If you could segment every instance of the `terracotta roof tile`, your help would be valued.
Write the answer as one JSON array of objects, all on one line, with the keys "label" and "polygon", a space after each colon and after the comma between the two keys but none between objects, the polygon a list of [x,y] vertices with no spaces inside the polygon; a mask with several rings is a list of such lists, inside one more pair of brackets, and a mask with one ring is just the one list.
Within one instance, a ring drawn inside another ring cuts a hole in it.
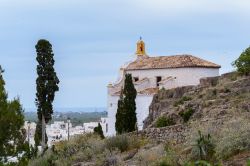
[{"label": "terracotta roof tile", "polygon": [[126,70],[131,70],[150,69],[154,69],[173,68],[191,67],[195,67],[214,68],[220,68],[221,66],[216,64],[199,58],[191,55],[176,55],[172,56],[165,56],[151,57],[147,57],[139,58],[129,64],[126,68]]}]

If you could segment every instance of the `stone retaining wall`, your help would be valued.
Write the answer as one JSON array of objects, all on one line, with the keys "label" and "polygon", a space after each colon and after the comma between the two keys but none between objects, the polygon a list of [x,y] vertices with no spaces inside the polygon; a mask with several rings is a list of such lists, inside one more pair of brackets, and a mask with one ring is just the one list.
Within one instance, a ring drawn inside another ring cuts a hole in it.
[{"label": "stone retaining wall", "polygon": [[165,141],[169,141],[173,143],[179,144],[185,142],[187,137],[185,133],[188,133],[189,129],[188,127],[181,124],[179,124],[177,125],[171,126],[159,128],[149,128],[136,132],[129,133],[129,135],[136,135],[139,137],[144,137],[156,140],[161,142]]}]

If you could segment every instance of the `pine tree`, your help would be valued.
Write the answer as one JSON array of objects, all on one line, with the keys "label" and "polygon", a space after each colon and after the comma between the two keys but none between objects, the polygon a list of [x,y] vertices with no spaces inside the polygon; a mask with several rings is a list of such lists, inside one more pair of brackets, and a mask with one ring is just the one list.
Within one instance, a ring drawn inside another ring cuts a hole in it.
[{"label": "pine tree", "polygon": [[103,132],[102,128],[99,122],[98,125],[98,126],[94,128],[94,133],[98,134],[103,140],[105,138]]},{"label": "pine tree", "polygon": [[36,46],[37,57],[36,59],[38,63],[37,68],[37,72],[38,76],[36,80],[36,90],[37,90],[35,102],[36,102],[38,118],[39,122],[37,122],[42,124],[41,131],[36,131],[38,136],[39,134],[37,133],[42,133],[42,138],[40,138],[43,149],[45,149],[46,145],[46,133],[45,129],[46,123],[47,123],[51,120],[53,112],[53,107],[52,103],[54,100],[55,92],[59,90],[58,83],[59,85],[59,80],[54,69],[54,55],[52,49],[52,45],[46,40],[43,39],[39,40]]},{"label": "pine tree", "polygon": [[131,74],[126,74],[125,77],[124,89],[122,89],[119,101],[118,102],[118,107],[116,117],[116,121],[115,125],[117,134],[121,134],[122,133],[135,131],[137,128],[136,123],[137,125],[136,108],[136,103],[135,99],[136,99],[137,92],[135,88],[133,83]]},{"label": "pine tree", "polygon": [[242,74],[247,75],[249,75],[250,73],[250,47],[249,47],[243,52],[242,52],[238,59],[233,62],[232,65],[237,68],[237,71]]},{"label": "pine tree", "polygon": [[[26,134],[25,129],[22,128],[24,124],[24,120],[23,111],[22,107],[19,101],[19,99],[15,99],[11,101],[7,101],[7,94],[5,90],[5,83],[2,75],[4,71],[2,69],[0,65],[0,157],[13,156],[26,150],[22,148],[25,143]],[[1,159],[0,161],[0,166],[1,164]]]}]

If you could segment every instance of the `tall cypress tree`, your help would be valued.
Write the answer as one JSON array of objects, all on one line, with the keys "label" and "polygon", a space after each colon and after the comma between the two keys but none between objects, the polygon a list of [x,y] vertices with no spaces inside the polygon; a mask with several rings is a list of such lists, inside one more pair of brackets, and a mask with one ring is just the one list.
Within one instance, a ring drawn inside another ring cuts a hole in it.
[{"label": "tall cypress tree", "polygon": [[125,97],[124,98],[124,109],[126,112],[126,127],[125,131],[127,132],[131,132],[136,130],[137,117],[136,116],[136,101],[135,101],[137,94],[137,92],[135,88],[133,83],[131,74],[126,74],[125,77],[125,81],[123,93]]},{"label": "tall cypress tree", "polygon": [[116,117],[116,130],[118,134],[120,134],[126,132],[131,132],[136,130],[137,126],[136,127],[137,122],[136,111],[136,101],[135,101],[137,94],[137,92],[135,88],[133,83],[131,74],[126,74],[125,77],[124,88],[122,91],[120,98],[118,102],[118,107]]},{"label": "tall cypress tree", "polygon": [[[45,129],[46,123],[47,123],[51,120],[53,112],[53,106],[52,104],[54,100],[55,92],[59,90],[58,83],[59,85],[59,80],[54,69],[54,55],[52,50],[52,46],[49,41],[42,39],[37,42],[37,43],[35,47],[36,49],[37,55],[36,59],[38,63],[37,68],[37,74],[38,76],[36,80],[36,90],[37,90],[35,102],[36,102],[38,118],[39,122],[37,122],[42,124],[42,132],[40,131],[36,131],[37,135],[39,135],[39,133],[42,133],[41,143],[43,147],[43,149],[45,149],[46,143],[46,133]],[[39,129],[41,128],[36,128]]]},{"label": "tall cypress tree", "polygon": [[118,101],[118,106],[117,110],[116,117],[115,127],[117,134],[121,134],[125,132],[125,126],[126,120],[125,116],[126,118],[126,113],[124,109],[124,104],[123,89],[121,90],[120,99]]},{"label": "tall cypress tree", "polygon": [[[24,151],[23,145],[25,144],[25,136],[26,134],[24,129],[22,129],[24,122],[23,110],[18,98],[10,101],[6,100],[8,96],[5,90],[5,82],[3,78],[2,73],[4,72],[0,65],[0,155],[1,157],[14,156]],[[0,161],[0,166],[1,164],[1,159]]]}]

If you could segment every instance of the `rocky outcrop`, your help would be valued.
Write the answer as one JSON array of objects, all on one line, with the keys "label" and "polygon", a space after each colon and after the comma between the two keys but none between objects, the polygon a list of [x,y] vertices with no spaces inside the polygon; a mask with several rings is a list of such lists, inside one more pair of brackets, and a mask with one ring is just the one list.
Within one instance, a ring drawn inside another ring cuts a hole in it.
[{"label": "rocky outcrop", "polygon": [[[171,113],[171,111],[175,110],[173,106],[175,102],[179,99],[187,92],[191,91],[196,87],[192,86],[187,86],[183,87],[179,87],[174,89],[166,90],[160,90],[153,98],[152,103],[149,108],[149,115],[145,121],[144,122],[144,128],[151,126],[155,119],[156,119],[163,114],[162,113],[166,114],[167,113]],[[174,114],[173,113],[173,118],[177,117]]]},{"label": "rocky outcrop", "polygon": [[235,72],[224,74],[219,77],[214,77],[204,78],[200,80],[200,85],[196,86],[179,87],[174,89],[167,90],[161,89],[154,97],[149,109],[149,115],[144,122],[144,129],[157,127],[155,125],[157,119],[162,116],[173,119],[176,124],[184,124],[183,118],[179,115],[183,112],[189,110],[193,110],[193,113],[189,119],[194,120],[215,119],[226,116],[230,116],[230,109],[238,109],[248,111],[250,110],[250,102],[249,97],[250,89],[250,77],[246,77],[238,76]]}]

